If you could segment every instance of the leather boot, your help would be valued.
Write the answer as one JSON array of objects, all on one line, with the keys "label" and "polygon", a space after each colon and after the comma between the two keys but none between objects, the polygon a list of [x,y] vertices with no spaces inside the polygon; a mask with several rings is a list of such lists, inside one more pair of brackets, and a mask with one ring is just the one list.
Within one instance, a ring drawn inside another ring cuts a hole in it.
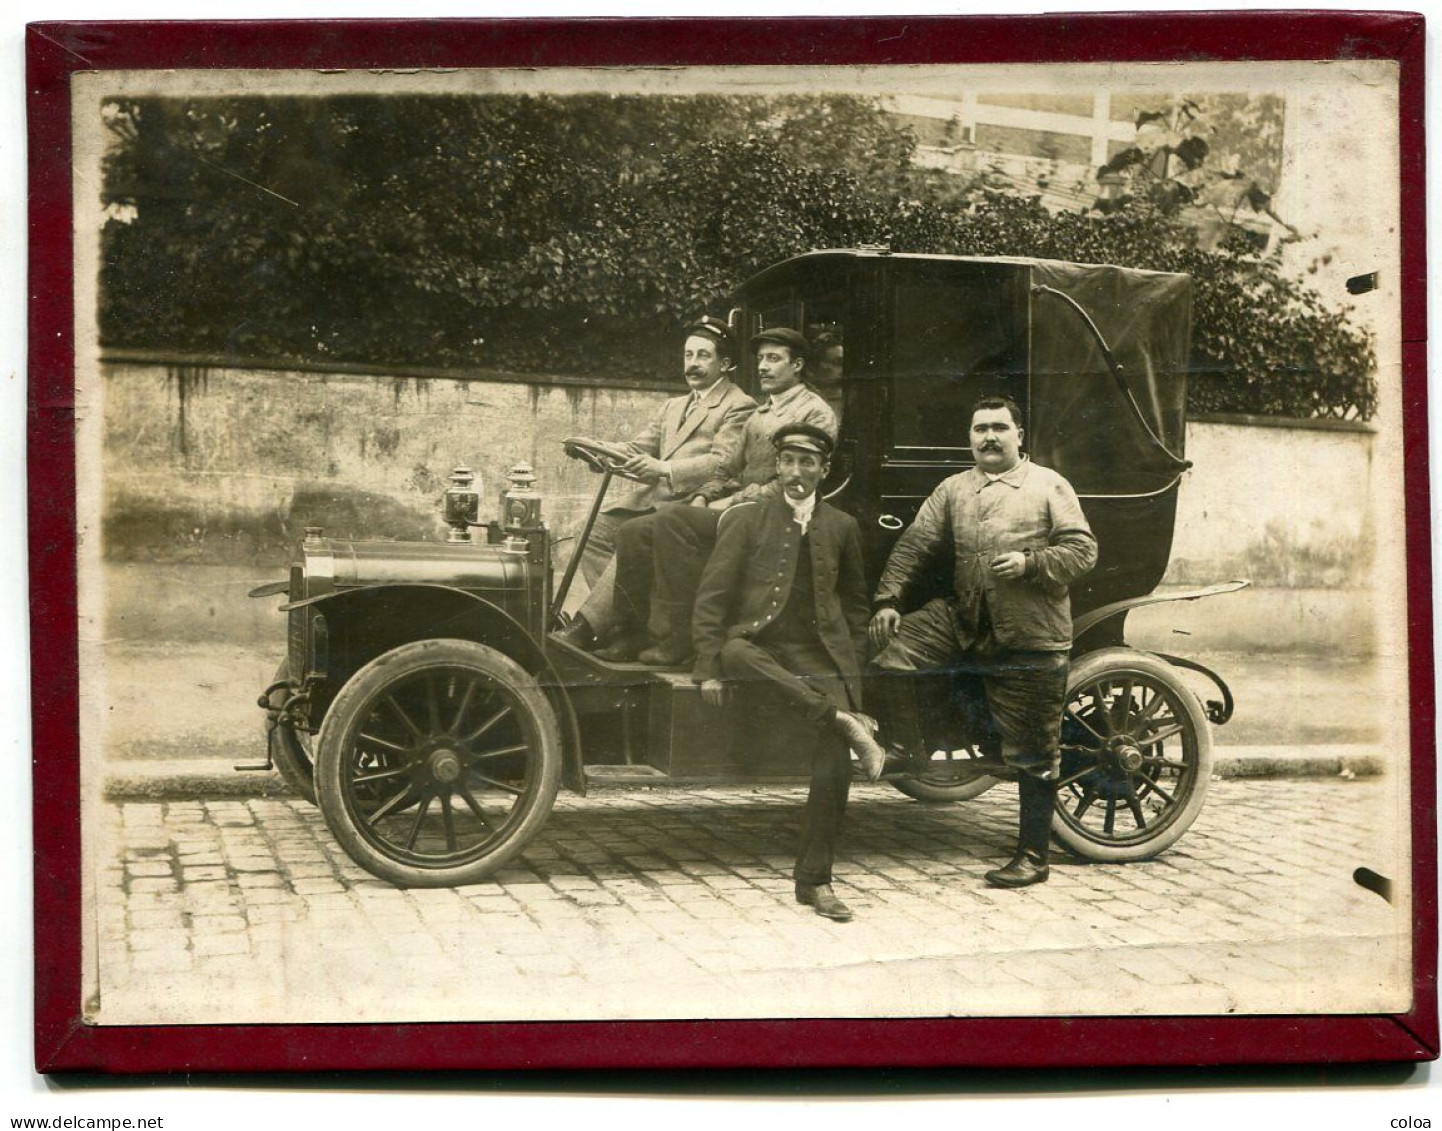
[{"label": "leather boot", "polygon": [[1018,847],[1009,864],[984,874],[988,883],[998,887],[1019,888],[1043,882],[1049,877],[1049,846],[1056,788],[1053,782],[1040,779],[1028,773],[1022,773],[1018,782],[1020,815]]},{"label": "leather boot", "polygon": [[623,630],[605,646],[597,649],[594,654],[600,659],[609,662],[634,662],[646,644],[646,637],[641,633],[634,630]]},{"label": "leather boot", "polygon": [[596,636],[590,624],[583,615],[577,614],[562,628],[550,634],[551,638],[567,644],[584,651],[592,651],[596,646]]},{"label": "leather boot", "polygon": [[673,638],[652,644],[639,653],[637,658],[639,663],[669,668],[682,667],[690,663],[694,656],[694,650],[684,641]]}]

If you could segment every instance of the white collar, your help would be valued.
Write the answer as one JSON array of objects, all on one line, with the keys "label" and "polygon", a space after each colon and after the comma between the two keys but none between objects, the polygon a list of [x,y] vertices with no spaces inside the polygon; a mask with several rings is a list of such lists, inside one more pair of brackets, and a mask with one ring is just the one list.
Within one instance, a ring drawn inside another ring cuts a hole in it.
[{"label": "white collar", "polygon": [[711,393],[722,381],[726,379],[724,375],[719,377],[709,386],[702,390],[690,390],[690,396],[694,402],[699,403],[711,394]]},{"label": "white collar", "polygon": [[783,491],[782,496],[792,512],[793,519],[801,526],[804,534],[813,518],[818,495],[815,491],[803,500],[797,501],[793,499]]}]

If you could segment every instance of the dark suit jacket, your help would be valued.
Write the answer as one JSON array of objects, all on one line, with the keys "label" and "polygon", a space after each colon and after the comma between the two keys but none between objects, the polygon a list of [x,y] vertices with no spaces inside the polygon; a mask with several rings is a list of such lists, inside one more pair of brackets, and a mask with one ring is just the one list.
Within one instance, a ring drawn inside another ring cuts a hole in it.
[{"label": "dark suit jacket", "polygon": [[[693,633],[697,656],[692,678],[697,682],[721,678],[716,659],[728,638],[754,638],[784,610],[794,582],[801,532],[784,497],[779,494],[763,502],[741,504],[723,513],[716,545],[703,575],[694,610]],[[815,592],[817,626],[821,641],[845,681],[854,705],[861,704],[860,660],[864,655],[870,607],[857,522],[850,516],[818,500],[808,531]]]},{"label": "dark suit jacket", "polygon": [[670,398],[662,405],[645,428],[625,445],[631,449],[671,463],[670,483],[646,484],[617,479],[605,509],[610,511],[645,511],[671,499],[687,499],[715,476],[741,443],[744,425],[755,409],[756,402],[728,379],[722,378],[713,386],[689,417],[681,419],[691,393]]}]

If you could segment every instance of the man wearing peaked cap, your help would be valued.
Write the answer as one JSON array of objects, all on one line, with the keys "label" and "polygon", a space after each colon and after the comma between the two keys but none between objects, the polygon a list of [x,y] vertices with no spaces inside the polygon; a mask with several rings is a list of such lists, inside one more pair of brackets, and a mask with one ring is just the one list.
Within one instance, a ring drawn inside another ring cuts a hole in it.
[{"label": "man wearing peaked cap", "polygon": [[872,736],[876,723],[861,713],[861,680],[869,607],[857,521],[819,499],[818,486],[828,473],[833,440],[824,429],[805,423],[785,424],[774,433],[775,492],[760,502],[744,503],[729,512],[703,574],[696,599],[693,625],[697,656],[692,676],[707,703],[720,707],[732,691],[741,696],[766,696],[783,711],[809,723],[811,780],[794,877],[796,898],[826,918],[846,922],[852,913],[831,889],[833,857],[849,791],[850,749],[856,751],[869,778],[879,775],[885,755]]},{"label": "man wearing peaked cap", "polygon": [[[758,383],[764,398],[742,429],[742,439],[711,481],[696,489],[686,507],[679,503],[660,508],[647,527],[652,539],[650,559],[643,563],[651,578],[648,630],[654,643],[639,654],[640,661],[672,667],[686,663],[694,653],[691,631],[691,614],[699,581],[726,510],[739,503],[769,499],[779,492],[774,435],[782,425],[807,424],[834,439],[839,426],[833,410],[805,381],[808,349],[805,337],[794,329],[781,327],[763,331],[752,338]],[[624,541],[618,549],[618,576],[628,578],[639,555]],[[626,580],[627,587],[642,588]]]},{"label": "man wearing peaked cap", "polygon": [[[683,374],[689,392],[667,400],[643,430],[622,446],[631,454],[620,469],[635,479],[614,481],[605,510],[598,516],[582,555],[580,569],[591,592],[571,624],[558,635],[573,645],[588,649],[612,636],[624,620],[628,594],[620,594],[622,608],[618,610],[615,556],[620,531],[670,499],[685,499],[711,481],[741,441],[743,427],[756,403],[728,378],[733,368],[734,347],[727,325],[716,318],[705,317],[687,327],[683,350]],[[643,620],[649,603],[647,593],[634,593],[628,598],[639,603]]]}]

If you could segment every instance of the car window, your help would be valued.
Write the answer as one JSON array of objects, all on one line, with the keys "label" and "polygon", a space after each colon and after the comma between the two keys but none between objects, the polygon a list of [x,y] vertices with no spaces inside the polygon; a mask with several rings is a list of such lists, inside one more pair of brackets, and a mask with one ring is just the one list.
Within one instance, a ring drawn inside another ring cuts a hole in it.
[{"label": "car window", "polygon": [[892,444],[895,449],[919,449],[970,462],[968,423],[971,405],[981,396],[1002,393],[1025,405],[1025,342],[1008,288],[997,275],[900,280],[894,290],[892,355],[894,379],[892,397]]}]

